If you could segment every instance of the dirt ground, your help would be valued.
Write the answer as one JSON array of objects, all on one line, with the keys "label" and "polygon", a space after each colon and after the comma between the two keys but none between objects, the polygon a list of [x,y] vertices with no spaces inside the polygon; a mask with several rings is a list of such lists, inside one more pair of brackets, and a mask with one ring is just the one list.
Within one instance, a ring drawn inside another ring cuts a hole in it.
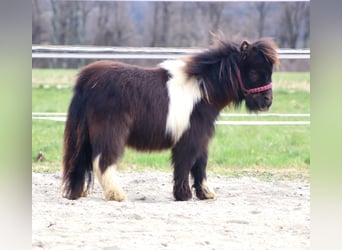
[{"label": "dirt ground", "polygon": [[254,178],[247,177],[232,179],[217,175],[209,175],[208,179],[216,191],[217,196],[215,200],[200,201],[195,198],[186,202],[174,202],[172,194],[172,174],[156,172],[125,172],[119,173],[124,189],[127,195],[127,200],[122,203],[105,201],[99,184],[95,182],[94,188],[88,197],[73,201],[62,198],[60,188],[60,173],[32,173],[32,249],[93,249],[120,250],[145,249],[149,250],[158,249],[264,249],[310,249],[310,185],[308,181],[272,181],[264,182]]}]

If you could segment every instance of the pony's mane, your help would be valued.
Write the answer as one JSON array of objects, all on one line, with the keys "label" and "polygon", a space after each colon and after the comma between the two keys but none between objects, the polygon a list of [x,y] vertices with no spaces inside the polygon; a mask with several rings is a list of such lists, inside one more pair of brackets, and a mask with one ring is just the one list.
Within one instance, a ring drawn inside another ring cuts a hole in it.
[{"label": "pony's mane", "polygon": [[186,65],[185,70],[188,75],[199,79],[202,78],[207,84],[208,93],[211,100],[220,108],[230,104],[233,102],[238,107],[241,103],[242,99],[239,93],[239,81],[238,74],[240,74],[239,65],[241,58],[239,48],[239,44],[231,41],[226,41],[219,39],[215,39],[214,45],[204,51],[185,59]]},{"label": "pony's mane", "polygon": [[199,53],[189,57],[185,59],[187,65],[186,72],[190,75],[195,76],[203,74],[203,70],[208,66],[219,62],[227,58],[238,59],[239,53],[239,45],[235,42],[220,40],[216,40],[214,44],[209,48]]}]

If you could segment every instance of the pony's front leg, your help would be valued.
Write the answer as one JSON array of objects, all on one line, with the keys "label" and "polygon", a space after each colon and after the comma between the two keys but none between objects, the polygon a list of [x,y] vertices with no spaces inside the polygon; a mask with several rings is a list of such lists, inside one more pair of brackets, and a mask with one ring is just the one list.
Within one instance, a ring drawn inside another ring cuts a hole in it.
[{"label": "pony's front leg", "polygon": [[[180,176],[174,177],[174,182],[173,193],[175,200],[180,201],[186,201],[192,198],[192,193],[189,184],[189,172],[188,172],[186,177]],[[174,171],[177,172],[179,171]]]},{"label": "pony's front leg", "polygon": [[100,168],[100,155],[95,158],[95,159],[93,163],[94,170],[96,174],[98,180],[100,184],[103,189],[105,197],[106,200],[111,201],[111,200],[120,202],[124,200],[125,200],[126,197],[124,192],[119,183],[118,176],[117,178],[116,164],[109,165],[104,168]]},{"label": "pony's front leg", "polygon": [[193,164],[194,164],[195,158],[191,153],[186,150],[182,150],[182,147],[177,147],[177,146],[173,149],[172,154],[172,158],[174,170],[174,183],[173,192],[174,198],[178,201],[184,201],[188,200],[192,198],[192,194],[191,189],[189,183],[189,178],[190,170]]},{"label": "pony's front leg", "polygon": [[203,152],[197,159],[191,170],[191,174],[194,180],[194,182],[193,186],[195,189],[197,198],[202,200],[205,199],[214,199],[216,195],[212,187],[207,183],[206,170],[207,161],[208,155],[207,157],[207,152]]}]

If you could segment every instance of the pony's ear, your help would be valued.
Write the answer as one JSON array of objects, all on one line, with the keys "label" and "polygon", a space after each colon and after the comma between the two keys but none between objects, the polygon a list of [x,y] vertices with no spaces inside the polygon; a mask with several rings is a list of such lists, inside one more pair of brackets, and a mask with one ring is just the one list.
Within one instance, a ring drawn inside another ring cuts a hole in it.
[{"label": "pony's ear", "polygon": [[247,58],[248,52],[250,46],[249,41],[248,43],[245,39],[241,44],[240,49],[241,57],[242,55],[242,60],[245,60]]}]

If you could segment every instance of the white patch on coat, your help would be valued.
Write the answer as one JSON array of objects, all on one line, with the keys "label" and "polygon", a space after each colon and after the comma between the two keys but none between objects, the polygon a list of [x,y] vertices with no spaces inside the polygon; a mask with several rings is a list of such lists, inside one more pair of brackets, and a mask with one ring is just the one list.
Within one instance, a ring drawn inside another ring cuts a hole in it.
[{"label": "white patch on coat", "polygon": [[125,194],[123,190],[119,184],[118,185],[119,181],[117,175],[116,166],[115,164],[107,167],[106,172],[102,173],[99,166],[99,160],[101,156],[101,154],[99,154],[95,159],[93,163],[93,168],[98,180],[100,184],[103,189],[105,195],[105,199],[108,200],[121,201],[125,200]]},{"label": "white patch on coat", "polygon": [[190,117],[194,107],[196,103],[198,103],[202,97],[200,87],[198,83],[198,80],[193,77],[189,78],[184,70],[185,62],[181,60],[167,60],[160,64],[161,67],[165,69],[170,73],[171,77],[167,83],[168,92],[169,98],[169,103],[167,119],[166,124],[166,133],[171,135],[174,144],[176,144],[186,130],[191,126],[190,121]]}]

